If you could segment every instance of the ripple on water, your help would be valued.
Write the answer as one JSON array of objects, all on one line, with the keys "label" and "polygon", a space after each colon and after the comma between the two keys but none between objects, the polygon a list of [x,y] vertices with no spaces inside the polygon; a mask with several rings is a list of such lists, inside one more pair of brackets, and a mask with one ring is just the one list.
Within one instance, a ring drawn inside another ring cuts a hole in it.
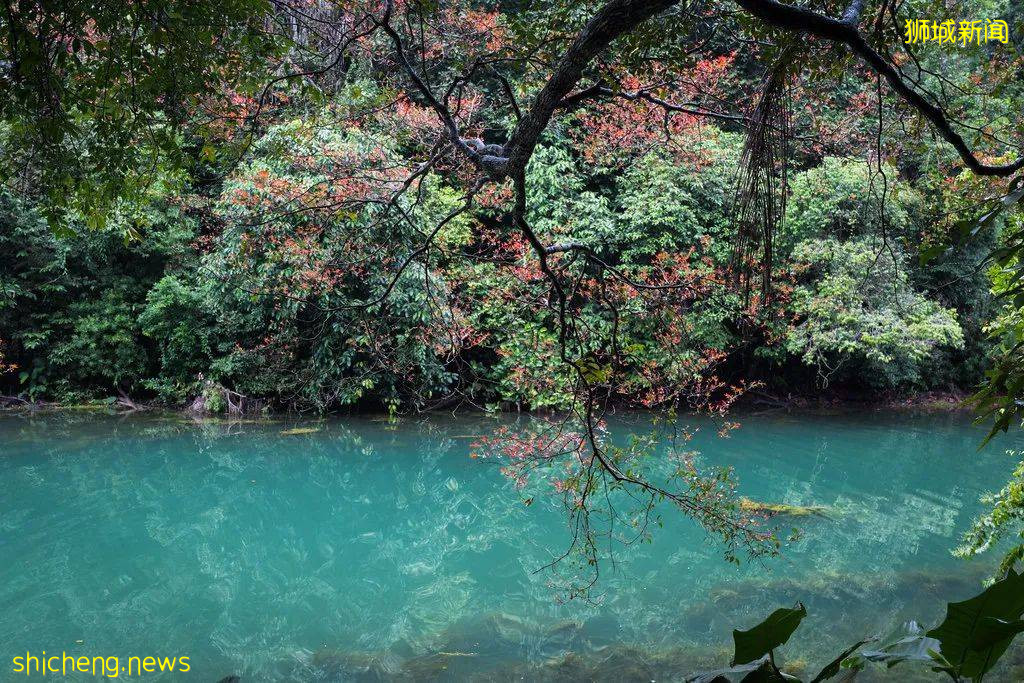
[{"label": "ripple on water", "polygon": [[[149,652],[155,645],[191,659],[197,680],[216,680],[233,673],[255,680],[663,680],[728,662],[731,628],[751,625],[778,606],[803,600],[811,614],[786,651],[792,666],[813,669],[848,643],[911,618],[930,624],[941,617],[945,602],[974,594],[995,562],[955,561],[948,552],[979,509],[978,495],[1003,483],[1013,463],[993,453],[960,467],[964,453],[974,453],[980,433],[962,418],[842,414],[750,417],[724,442],[703,428],[695,441],[704,464],[734,464],[745,496],[760,501],[829,507],[829,518],[802,519],[804,536],[762,565],[728,566],[702,532],[667,509],[653,544],[617,550],[615,567],[604,566],[597,604],[556,604],[549,574],[535,571],[566,547],[565,513],[540,484],[518,493],[494,469],[468,457],[471,434],[493,433],[495,421],[460,418],[398,424],[353,419],[318,423],[319,432],[283,438],[280,424],[177,423],[172,421],[50,417],[0,422],[0,552],[11,561],[0,563],[0,642],[30,649],[77,647],[80,654]],[[617,435],[640,426],[640,417],[612,425]],[[1007,666],[1022,664],[1019,649],[1007,656]]]}]

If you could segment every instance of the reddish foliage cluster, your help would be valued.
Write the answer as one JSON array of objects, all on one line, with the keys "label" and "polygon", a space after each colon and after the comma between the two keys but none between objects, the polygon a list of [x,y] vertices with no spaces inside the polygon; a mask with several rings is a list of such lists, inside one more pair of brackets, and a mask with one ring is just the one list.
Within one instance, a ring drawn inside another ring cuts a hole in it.
[{"label": "reddish foliage cluster", "polygon": [[[556,463],[566,471],[566,477],[579,468],[589,466],[593,455],[587,452],[585,436],[578,432],[564,429],[563,423],[543,423],[541,428],[518,430],[505,426],[499,427],[492,435],[482,437],[472,444],[471,458],[497,459],[505,463],[500,470],[521,489],[528,484],[530,471],[540,465]],[[557,492],[567,491],[565,480],[555,477],[550,480]],[[595,427],[598,433],[604,435],[607,428],[602,422]]]},{"label": "reddish foliage cluster", "polygon": [[[707,162],[698,146],[691,143],[701,136],[706,122],[705,117],[683,112],[673,112],[656,102],[638,96],[647,95],[672,104],[685,105],[694,110],[704,109],[708,100],[712,100],[711,111],[721,91],[721,82],[727,77],[735,56],[731,54],[696,62],[685,78],[663,74],[658,64],[653,66],[652,71],[642,79],[634,74],[622,77],[619,89],[622,96],[616,96],[600,106],[589,109],[577,117],[582,129],[577,138],[587,160],[595,164],[614,165],[626,158],[641,156],[654,148],[669,147],[678,161],[698,166]],[[678,144],[680,136],[686,143]]]},{"label": "reddish foliage cluster", "polygon": [[877,108],[877,97],[872,90],[860,90],[847,97],[835,90],[825,90],[805,87],[798,82],[792,86],[792,96],[795,107],[794,115],[799,121],[800,129],[809,131],[801,140],[803,152],[819,159],[828,155],[845,155],[852,145],[869,147],[869,140],[875,133],[865,127],[865,122]]}]

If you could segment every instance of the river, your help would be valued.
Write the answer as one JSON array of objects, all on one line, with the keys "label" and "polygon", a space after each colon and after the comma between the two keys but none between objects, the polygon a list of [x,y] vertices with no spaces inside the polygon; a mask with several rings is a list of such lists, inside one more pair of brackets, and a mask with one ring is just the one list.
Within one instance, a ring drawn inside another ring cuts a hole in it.
[{"label": "river", "polygon": [[[731,654],[731,629],[750,627],[775,608],[803,601],[810,615],[783,651],[790,666],[809,677],[847,645],[913,618],[930,627],[941,619],[947,602],[976,594],[999,560],[996,554],[967,562],[949,553],[982,507],[979,496],[1004,484],[1015,463],[1002,450],[1024,444],[1017,435],[1002,436],[982,452],[976,451],[983,432],[962,415],[838,411],[833,414],[784,412],[744,416],[729,438],[716,437],[712,425],[695,419],[702,465],[733,464],[743,495],[766,502],[825,506],[829,514],[792,520],[802,534],[776,557],[729,566],[719,546],[690,521],[668,508],[650,543],[621,548],[603,570],[590,601],[558,602],[550,571],[539,571],[570,539],[560,501],[538,488],[532,504],[490,463],[468,457],[474,438],[512,418],[438,416],[416,419],[339,418],[325,421],[201,422],[170,416],[121,417],[70,413],[0,418],[0,680],[12,677],[11,658],[29,652],[102,656],[188,656],[189,674],[148,674],[148,680],[216,680],[235,673],[245,681],[387,680],[667,680],[704,666],[725,665]],[[633,414],[610,422],[615,437],[644,429],[645,417]],[[1023,662],[1020,651],[1010,650],[1006,665]],[[313,427],[314,433],[283,435],[294,427]]]}]

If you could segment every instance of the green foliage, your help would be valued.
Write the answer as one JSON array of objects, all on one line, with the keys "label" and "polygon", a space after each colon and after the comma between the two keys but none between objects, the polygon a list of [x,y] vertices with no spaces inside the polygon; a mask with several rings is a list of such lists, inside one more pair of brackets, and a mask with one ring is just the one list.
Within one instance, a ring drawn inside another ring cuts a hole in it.
[{"label": "green foliage", "polygon": [[0,259],[11,258],[1,269],[0,332],[12,361],[18,366],[18,388],[34,398],[59,398],[67,400],[109,396],[116,389],[133,390],[153,373],[153,357],[144,340],[138,319],[150,284],[158,278],[165,263],[182,258],[186,241],[192,235],[190,222],[174,207],[153,202],[135,207],[143,218],[129,221],[120,211],[105,232],[82,231],[58,238],[51,231],[35,205],[3,193],[0,198]]},{"label": "green foliage", "polygon": [[530,210],[529,219],[540,233],[553,236],[569,235],[603,252],[607,241],[618,233],[613,209],[607,197],[587,187],[588,178],[568,149],[563,146],[550,145],[539,148],[531,159],[528,169],[527,199]]},{"label": "green foliage", "polygon": [[787,681],[798,681],[796,678],[778,670],[772,663],[768,655],[751,663],[733,666],[704,673],[687,679],[687,683],[783,683]]},{"label": "green foliage", "polygon": [[912,211],[918,208],[921,200],[906,184],[900,181],[896,168],[884,167],[885,179],[863,159],[826,157],[819,165],[794,176],[782,234],[778,236],[777,245],[783,254],[788,254],[803,240],[829,238],[841,241],[883,236],[889,241],[899,243],[908,236]]},{"label": "green foliage", "polygon": [[[5,195],[6,225],[0,238],[19,248],[2,278],[8,345],[30,394],[39,397],[74,391],[107,395],[116,385],[155,393],[163,402],[178,403],[200,391],[202,377],[240,392],[324,410],[338,405],[395,401],[424,404],[460,385],[481,404],[505,401],[535,408],[566,408],[572,401],[574,373],[560,364],[555,319],[548,309],[527,313],[520,302],[546,297],[544,285],[466,256],[484,247],[476,221],[464,213],[439,231],[428,267],[414,263],[399,277],[386,302],[369,306],[389,285],[398,262],[419,245],[420,234],[461,204],[459,193],[434,179],[424,183],[407,221],[377,221],[375,208],[356,197],[329,192],[369,159],[401,166],[402,156],[385,133],[327,127],[295,119],[269,129],[253,148],[252,159],[226,180],[212,203],[199,197],[168,203],[178,186],[174,178],[153,188],[146,204],[114,216],[105,231],[58,239],[24,201]],[[531,220],[546,241],[578,240],[633,279],[678,276],[673,259],[683,258],[703,293],[668,317],[640,297],[622,299],[616,331],[630,365],[609,378],[633,397],[663,396],[658,384],[688,381],[706,349],[727,350],[740,341],[735,322],[744,314],[742,297],[715,283],[731,257],[727,166],[735,154],[732,139],[707,140],[702,165],[649,154],[612,179],[586,172],[564,145],[541,148],[530,166]],[[785,343],[757,348],[757,356],[775,364],[794,356],[833,380],[881,389],[924,387],[940,372],[938,359],[964,345],[956,314],[913,284],[921,277],[896,243],[866,236],[843,242],[806,219],[801,230],[816,232],[793,250],[798,283],[785,309],[796,318],[792,329],[775,328]],[[612,334],[613,320],[595,306],[578,312],[593,334],[590,351],[600,351]],[[864,165],[830,160],[830,173],[846,177]],[[196,251],[197,222],[215,226]],[[771,381],[802,382],[794,368]],[[803,216],[820,213],[807,194]],[[977,312],[976,299],[964,299],[957,304]],[[827,191],[818,198],[825,206],[835,202]],[[471,351],[470,337],[487,340]]]},{"label": "green foliage", "polygon": [[[345,185],[348,171],[368,161],[402,164],[388,141],[355,129],[321,129],[297,119],[270,129],[254,150],[254,158],[227,181],[214,207],[214,216],[227,224],[199,265],[200,273],[218,273],[218,278],[200,278],[202,293],[186,295],[178,286],[167,285],[151,301],[147,326],[164,344],[165,353],[175,353],[170,341],[199,334],[201,342],[185,362],[201,367],[203,357],[212,356],[206,376],[247,396],[274,396],[294,406],[321,410],[362,401],[419,403],[443,392],[454,379],[443,357],[449,353],[448,325],[459,324],[447,307],[448,287],[440,273],[415,263],[396,273],[405,252],[414,248],[421,229],[453,209],[457,197],[441,184],[429,183],[420,188],[425,201],[408,209],[414,223],[393,219],[379,220],[379,208],[361,195],[331,194],[335,185]],[[468,224],[455,219],[438,238],[438,246],[456,249],[468,239]],[[195,308],[186,328],[177,320],[160,322],[182,305]],[[385,301],[380,297],[395,282]]]},{"label": "green foliage", "polygon": [[0,262],[0,315],[5,316],[1,330],[12,330],[15,322],[11,317],[15,310],[50,294],[63,291],[60,279],[65,270],[67,254],[66,245],[50,234],[47,225],[40,215],[27,206],[25,201],[3,190],[0,194]]},{"label": "green foliage", "polygon": [[147,380],[147,386],[157,392],[160,397],[173,403],[181,402],[194,393],[202,373],[206,371],[217,348],[217,333],[211,304],[206,297],[206,292],[193,286],[188,286],[175,275],[167,275],[156,282],[146,295],[146,303],[138,318],[141,332],[155,341],[159,350],[160,370],[156,377]]},{"label": "green foliage", "polygon": [[130,389],[146,373],[148,362],[147,352],[137,343],[141,333],[137,318],[140,308],[129,288],[118,287],[101,292],[98,298],[73,302],[64,316],[55,317],[52,322],[65,333],[51,345],[48,361],[52,375],[79,385],[109,387],[125,386]]},{"label": "green foliage", "polygon": [[[325,410],[348,405],[427,406],[457,391],[479,404],[565,409],[575,397],[577,375],[564,364],[552,293],[520,232],[502,220],[505,187],[487,187],[473,209],[448,222],[418,251],[441,217],[460,207],[468,176],[436,148],[436,115],[372,52],[394,47],[378,33],[358,49],[326,55],[334,66],[320,74],[317,32],[284,38],[266,27],[292,24],[288,9],[253,0],[183,6],[148,0],[140,3],[66,3],[59,12],[39,3],[17,4],[0,16],[13,78],[0,77],[0,166],[12,178],[0,200],[0,343],[17,371],[0,377],[6,389],[38,398],[105,396],[118,387],[176,405],[198,394],[208,382],[283,406]],[[923,267],[902,257],[931,215],[924,205],[944,207],[963,193],[946,189],[939,159],[912,151],[879,170],[863,156],[849,157],[850,141],[795,142],[789,210],[775,249],[781,285],[775,311],[761,311],[732,287],[736,230],[731,216],[742,137],[733,121],[702,122],[610,96],[567,109],[546,131],[527,168],[527,218],[544,243],[586,248],[603,266],[571,250],[552,257],[573,281],[572,308],[584,336],[564,357],[592,359],[601,371],[589,377],[619,397],[652,405],[679,398],[680,387],[700,376],[764,379],[769,388],[814,392],[822,387],[812,368],[844,384],[872,391],[972,384],[984,362],[985,287],[969,256]],[[604,55],[621,88],[683,72],[694,83],[654,88],[648,93],[713,108],[751,99],[762,69],[735,41],[739,31],[763,38],[762,30],[736,20],[730,7],[705,54],[689,50],[700,21],[670,11],[619,40]],[[526,50],[538,63],[557,57],[565,32],[584,25],[594,7],[532,4],[507,12],[476,5],[452,45],[444,35],[427,36],[429,61],[419,66],[439,84],[474,61],[478,51]],[[458,120],[465,133],[498,140],[515,122],[506,87],[523,103],[544,75],[504,59],[472,75]],[[837,95],[811,117],[837,126],[864,113],[865,82],[832,79]],[[806,60],[809,85],[836,76],[846,63],[828,52]],[[429,157],[436,166],[407,187],[396,212],[382,219],[389,196]],[[954,57],[957,78],[985,64],[985,55],[972,49]],[[1007,116],[1020,86],[1002,81],[991,105]],[[787,275],[791,257],[805,263],[790,299]],[[416,6],[444,25],[443,5]],[[328,25],[351,9],[333,7],[321,19]],[[267,80],[301,66],[309,75]],[[891,257],[875,258],[882,235]],[[620,276],[648,288],[631,293]],[[812,98],[793,111],[806,120]],[[39,56],[61,44],[50,64]],[[90,27],[65,37],[65,26]]]},{"label": "green foliage", "polygon": [[1002,312],[986,327],[989,335],[997,344],[994,365],[987,374],[988,382],[973,398],[982,420],[991,420],[992,426],[986,442],[999,431],[1007,431],[1011,425],[1021,421],[1024,414],[1020,398],[1024,390],[1024,366],[1020,361],[1021,351],[1024,347],[1024,291],[1021,287],[1024,270],[1021,254],[1024,250],[1024,210],[1016,209],[1007,218],[1008,225],[999,248],[992,252],[992,265],[989,272],[994,294],[1004,304]]},{"label": "green foliage", "polygon": [[1005,554],[1000,567],[1002,573],[1008,572],[1017,562],[1024,561],[1024,480],[1024,461],[1018,451],[1006,451],[1008,456],[1020,460],[1008,483],[999,492],[983,497],[982,502],[991,506],[990,510],[976,520],[965,536],[963,544],[956,549],[956,554],[962,557],[970,557],[999,546],[1001,541],[1009,535],[1015,536],[1017,542]]},{"label": "green foliage", "polygon": [[562,367],[559,361],[558,341],[556,333],[547,326],[528,323],[509,328],[496,350],[499,358],[493,369],[497,372],[487,374],[497,379],[500,396],[515,403],[539,409],[565,408],[571,404],[574,378],[570,368]]},{"label": "green foliage", "polygon": [[[986,383],[971,399],[979,413],[978,422],[990,424],[990,428],[983,446],[1001,431],[1005,432],[1021,423],[1024,416],[1024,365],[1021,361],[1021,352],[1024,347],[1024,299],[1020,285],[1024,270],[1021,266],[1022,238],[1024,234],[1024,209],[1009,204],[1006,229],[999,248],[993,251],[989,273],[997,300],[1003,302],[1003,310],[985,329],[996,345],[994,366],[986,373]],[[1001,570],[1008,571],[1024,558],[1024,518],[1024,460],[1015,470],[1007,484],[998,492],[982,499],[992,508],[975,521],[957,552],[960,556],[971,556],[999,546],[999,541],[1011,535],[1018,539],[1003,556]],[[1020,453],[1008,450],[1010,456],[1020,458]]]},{"label": "green foliage", "polygon": [[747,664],[768,654],[778,647],[786,643],[807,615],[806,607],[799,603],[793,608],[779,608],[758,625],[746,631],[734,630],[733,635],[735,650],[732,664]]},{"label": "green foliage", "polygon": [[[865,639],[848,648],[818,673],[810,683],[817,683],[833,678],[845,670],[851,674],[846,681],[873,662],[891,668],[902,663],[926,663],[935,671],[956,681],[966,680],[981,681],[996,665],[1017,634],[1024,631],[1024,578],[1011,569],[1003,578],[995,582],[978,595],[964,601],[948,603],[946,617],[940,625],[926,633],[916,622],[911,621],[870,649],[861,648],[880,639]],[[692,683],[712,683],[722,681],[794,681],[798,679],[780,670],[775,663],[775,650],[786,644],[808,613],[799,602],[796,607],[778,609],[762,622],[748,631],[734,630],[735,652],[732,667],[702,674],[686,679]]]},{"label": "green foliage", "polygon": [[724,264],[730,255],[730,239],[734,233],[730,215],[733,190],[732,172],[739,157],[739,144],[735,136],[723,135],[717,140],[696,142],[693,152],[700,159],[695,162],[679,162],[654,154],[647,155],[616,178],[615,193],[617,212],[621,217],[615,231],[616,240],[621,246],[624,260],[640,262],[661,252],[674,253],[701,246],[704,238],[711,238],[712,255],[717,263]]},{"label": "green foliage", "polygon": [[833,678],[839,674],[844,662],[858,651],[862,647],[870,642],[874,642],[875,638],[868,638],[858,642],[851,646],[841,653],[831,662],[823,668],[810,683],[816,683]]},{"label": "green foliage", "polygon": [[638,265],[648,263],[658,254],[684,252],[693,246],[701,250],[704,240],[710,237],[716,262],[724,264],[728,260],[732,230],[729,213],[733,189],[731,175],[738,157],[739,141],[735,136],[723,133],[709,140],[695,141],[696,161],[676,161],[667,154],[653,152],[644,156],[609,181],[598,172],[586,174],[567,149],[560,146],[543,147],[536,152],[529,166],[528,202],[531,223],[538,231],[556,240],[563,236],[586,245],[614,263]]},{"label": "green foliage", "polygon": [[963,343],[963,335],[955,313],[914,290],[909,281],[904,257],[897,245],[874,239],[863,239],[845,243],[827,239],[799,243],[794,252],[794,260],[805,263],[803,275],[811,281],[797,287],[793,295],[793,308],[800,320],[789,333],[786,344],[791,353],[799,354],[806,363],[817,365],[826,377],[845,363],[856,363],[861,377],[884,388],[919,383],[936,347],[960,347]]},{"label": "green foliage", "polygon": [[1024,577],[1010,569],[1004,578],[995,582],[979,595],[967,600],[948,604],[946,618],[938,627],[929,631],[927,635],[938,640],[940,644],[940,653],[945,662],[943,666],[958,676],[980,680],[995,664],[1005,651],[1015,636],[1024,629],[1019,619],[1024,612]]},{"label": "green foliage", "polygon": [[67,231],[77,220],[90,227],[102,227],[119,205],[138,201],[147,193],[155,168],[161,174],[188,161],[182,130],[203,131],[189,124],[199,100],[214,108],[231,101],[221,84],[234,81],[239,89],[254,88],[271,66],[269,58],[279,53],[285,42],[265,29],[264,16],[271,6],[264,0],[182,3],[155,0],[114,2],[9,3],[0,14],[0,50],[5,55],[0,117],[8,125],[0,143],[0,168],[9,179],[21,175],[29,157],[33,172],[31,191],[51,225]]},{"label": "green foliage", "polygon": [[939,641],[925,633],[924,629],[915,621],[909,621],[881,640],[881,644],[848,657],[841,662],[841,667],[856,671],[864,669],[868,662],[882,664],[889,668],[905,662],[933,662],[932,652],[936,652],[940,646]]},{"label": "green foliage", "polygon": [[[786,308],[798,322],[790,331],[775,331],[787,337],[785,345],[758,348],[756,356],[783,364],[788,351],[828,380],[890,391],[971,383],[979,376],[985,346],[980,344],[979,319],[985,312],[984,284],[968,290],[981,280],[968,260],[955,268],[948,258],[937,272],[915,270],[917,264],[904,256],[903,247],[923,215],[923,201],[894,168],[885,167],[885,179],[862,160],[829,157],[820,165],[795,176],[785,230],[777,239],[785,262],[798,263],[798,286]],[[530,164],[531,223],[552,242],[571,240],[584,244],[610,263],[640,268],[659,255],[693,249],[719,267],[727,267],[732,254],[733,229],[730,222],[731,174],[737,155],[735,140],[725,134],[702,141],[700,163],[677,161],[655,151],[640,158],[615,177],[613,186],[604,191],[601,175],[587,175],[564,147],[544,147]],[[686,321],[695,338],[714,348],[728,348],[737,341],[733,327],[741,302],[722,293],[711,302],[695,304]],[[654,348],[643,343],[654,330],[646,329],[631,336],[644,349]],[[922,294],[921,286],[934,287],[944,298]],[[631,316],[630,324],[644,326],[642,316]],[[970,354],[964,349],[966,333],[971,334]],[[515,360],[525,362],[524,351],[517,351]],[[959,283],[953,291],[945,284],[951,280]]]}]

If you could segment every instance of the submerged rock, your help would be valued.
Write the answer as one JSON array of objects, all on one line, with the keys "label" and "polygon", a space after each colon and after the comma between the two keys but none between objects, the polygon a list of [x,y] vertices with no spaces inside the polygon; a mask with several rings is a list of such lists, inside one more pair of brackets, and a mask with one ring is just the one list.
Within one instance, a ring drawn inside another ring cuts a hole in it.
[{"label": "submerged rock", "polygon": [[412,658],[403,663],[398,680],[427,681],[452,680],[456,681],[477,679],[488,680],[492,676],[484,674],[496,667],[494,658],[482,658],[474,652],[443,651]]},{"label": "submerged rock", "polygon": [[280,434],[285,436],[302,435],[316,433],[322,430],[318,427],[305,427],[303,428],[294,428],[280,431]]},{"label": "submerged rock", "polygon": [[610,680],[625,681],[651,681],[659,678],[660,672],[652,665],[649,654],[635,648],[623,646],[613,646],[595,654],[603,655],[596,664],[596,669]]},{"label": "submerged rock", "polygon": [[392,653],[320,651],[315,654],[312,661],[312,667],[331,680],[357,681],[361,683],[374,683],[378,681],[394,680],[401,671],[401,663],[398,657]]},{"label": "submerged rock", "polygon": [[524,654],[524,644],[534,630],[523,620],[515,616],[503,613],[492,613],[458,621],[447,628],[442,634],[437,652],[457,653],[461,655],[479,655],[502,658],[520,657]]},{"label": "submerged rock", "polygon": [[801,506],[785,504],[775,504],[756,501],[743,497],[740,501],[740,509],[744,511],[765,514],[769,516],[790,516],[797,517],[816,516],[828,518],[829,507],[821,506]]}]

